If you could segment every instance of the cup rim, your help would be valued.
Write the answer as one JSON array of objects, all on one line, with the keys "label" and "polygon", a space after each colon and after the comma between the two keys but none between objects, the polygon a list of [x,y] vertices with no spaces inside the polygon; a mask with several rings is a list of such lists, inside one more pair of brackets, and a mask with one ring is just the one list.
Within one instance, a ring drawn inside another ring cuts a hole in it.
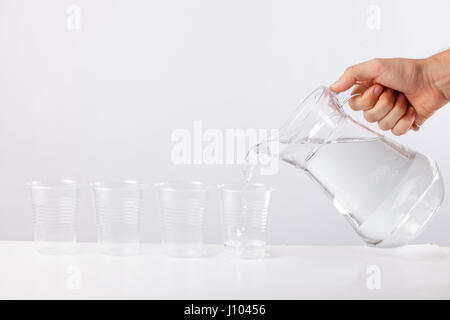
[{"label": "cup rim", "polygon": [[251,183],[247,184],[241,183],[228,183],[226,184],[221,184],[217,186],[218,189],[223,191],[230,192],[245,192],[260,191],[271,192],[275,191],[275,188],[265,185],[267,184],[259,183]]},{"label": "cup rim", "polygon": [[147,185],[145,183],[135,180],[106,180],[104,181],[100,181],[92,182],[91,185],[92,188],[98,190],[114,190],[118,189],[137,188],[143,188]]},{"label": "cup rim", "polygon": [[208,185],[203,182],[195,180],[170,180],[172,181],[160,182],[155,184],[154,186],[159,189],[165,191],[207,191],[211,188]]},{"label": "cup rim", "polygon": [[79,187],[79,185],[77,181],[69,179],[59,179],[51,180],[53,179],[49,179],[47,180],[33,180],[27,183],[27,186],[34,189],[40,189],[61,188],[75,188]]}]

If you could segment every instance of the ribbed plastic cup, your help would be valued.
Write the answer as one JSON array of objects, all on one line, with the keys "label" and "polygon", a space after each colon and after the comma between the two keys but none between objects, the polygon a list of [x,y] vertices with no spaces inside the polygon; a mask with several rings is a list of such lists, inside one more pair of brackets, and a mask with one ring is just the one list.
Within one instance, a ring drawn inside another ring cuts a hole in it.
[{"label": "ribbed plastic cup", "polygon": [[139,254],[139,223],[141,207],[143,196],[144,185],[135,181],[123,181],[119,182],[99,182],[93,183],[94,198],[95,204],[97,228],[97,234],[100,252],[109,255],[134,255]]},{"label": "ribbed plastic cup", "polygon": [[235,257],[249,259],[256,259],[265,257],[266,253],[265,249],[266,243],[268,210],[271,194],[274,189],[268,188],[262,184],[230,184],[219,186],[220,194],[220,201],[225,251]]},{"label": "ribbed plastic cup", "polygon": [[160,207],[162,224],[162,241],[168,255],[178,257],[193,258],[202,256],[203,232],[203,220],[207,202],[208,194],[208,189],[202,182],[180,181],[172,182],[160,183],[156,185],[159,194]]},{"label": "ribbed plastic cup", "polygon": [[34,232],[34,240],[38,251],[45,254],[70,254],[74,253],[75,249],[76,236],[75,223],[79,200],[78,197],[78,187],[76,181],[66,180],[48,182],[34,181],[28,184],[31,192]]}]

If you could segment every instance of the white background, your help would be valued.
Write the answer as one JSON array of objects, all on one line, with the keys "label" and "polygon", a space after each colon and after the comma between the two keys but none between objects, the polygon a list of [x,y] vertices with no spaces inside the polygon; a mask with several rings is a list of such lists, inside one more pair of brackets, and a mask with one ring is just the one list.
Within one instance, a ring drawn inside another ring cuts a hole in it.
[{"label": "white background", "polygon": [[[171,134],[177,128],[191,129],[194,120],[201,120],[206,128],[278,128],[305,96],[317,86],[333,82],[347,66],[375,57],[402,57],[422,58],[450,46],[450,4],[449,0],[417,1],[317,0],[313,1],[259,0],[192,0],[148,1],[126,0],[78,0],[0,0],[0,239],[21,240],[32,239],[30,203],[25,183],[33,179],[72,178],[84,183],[107,179],[139,179],[150,183],[176,179],[193,179],[215,184],[237,180],[240,176],[239,168],[228,166],[175,166],[170,162]],[[275,244],[361,244],[360,239],[313,182],[301,172],[283,164],[279,174],[264,181],[275,186],[270,219],[270,243]],[[418,133],[411,133],[397,140],[438,160],[445,181],[450,182],[450,111],[447,107],[438,112]],[[417,241],[450,245],[450,206],[447,198],[434,222]],[[159,241],[158,214],[155,191],[151,188],[147,191],[142,220],[142,239],[148,241]],[[83,241],[96,240],[91,196],[87,187],[83,190],[79,226],[79,238]],[[216,197],[213,193],[206,221],[206,241],[221,242],[221,236]],[[67,7],[73,3],[81,8],[81,30],[67,29]],[[367,8],[371,5],[380,7],[380,29],[369,28]]]}]

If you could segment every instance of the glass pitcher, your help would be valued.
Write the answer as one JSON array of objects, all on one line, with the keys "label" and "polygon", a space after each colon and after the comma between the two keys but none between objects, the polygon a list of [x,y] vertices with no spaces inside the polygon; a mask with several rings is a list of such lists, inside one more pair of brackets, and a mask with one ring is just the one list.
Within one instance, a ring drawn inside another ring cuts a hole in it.
[{"label": "glass pitcher", "polygon": [[[278,155],[280,159],[303,170],[318,184],[322,187],[340,213],[347,219],[354,229],[368,245],[380,247],[394,247],[404,245],[416,238],[431,219],[440,206],[444,196],[444,185],[436,162],[424,155],[407,148],[375,132],[356,121],[346,114],[337,95],[325,87],[320,87],[307,97],[279,132],[279,148]],[[258,144],[257,152],[271,154],[270,143]]]}]

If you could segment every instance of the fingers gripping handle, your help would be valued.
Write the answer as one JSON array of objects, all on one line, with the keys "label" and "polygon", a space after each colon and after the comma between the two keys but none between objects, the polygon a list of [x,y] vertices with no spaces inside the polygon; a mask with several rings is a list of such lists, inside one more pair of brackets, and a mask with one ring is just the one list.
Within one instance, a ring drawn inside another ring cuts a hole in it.
[{"label": "fingers gripping handle", "polygon": [[[336,96],[339,103],[342,107],[346,104],[352,99],[352,98],[363,95],[360,93],[352,94],[348,94],[349,91],[344,91],[346,92],[337,93]],[[415,123],[413,123],[411,127],[411,129],[415,131],[419,131],[420,130],[420,126]]]}]

